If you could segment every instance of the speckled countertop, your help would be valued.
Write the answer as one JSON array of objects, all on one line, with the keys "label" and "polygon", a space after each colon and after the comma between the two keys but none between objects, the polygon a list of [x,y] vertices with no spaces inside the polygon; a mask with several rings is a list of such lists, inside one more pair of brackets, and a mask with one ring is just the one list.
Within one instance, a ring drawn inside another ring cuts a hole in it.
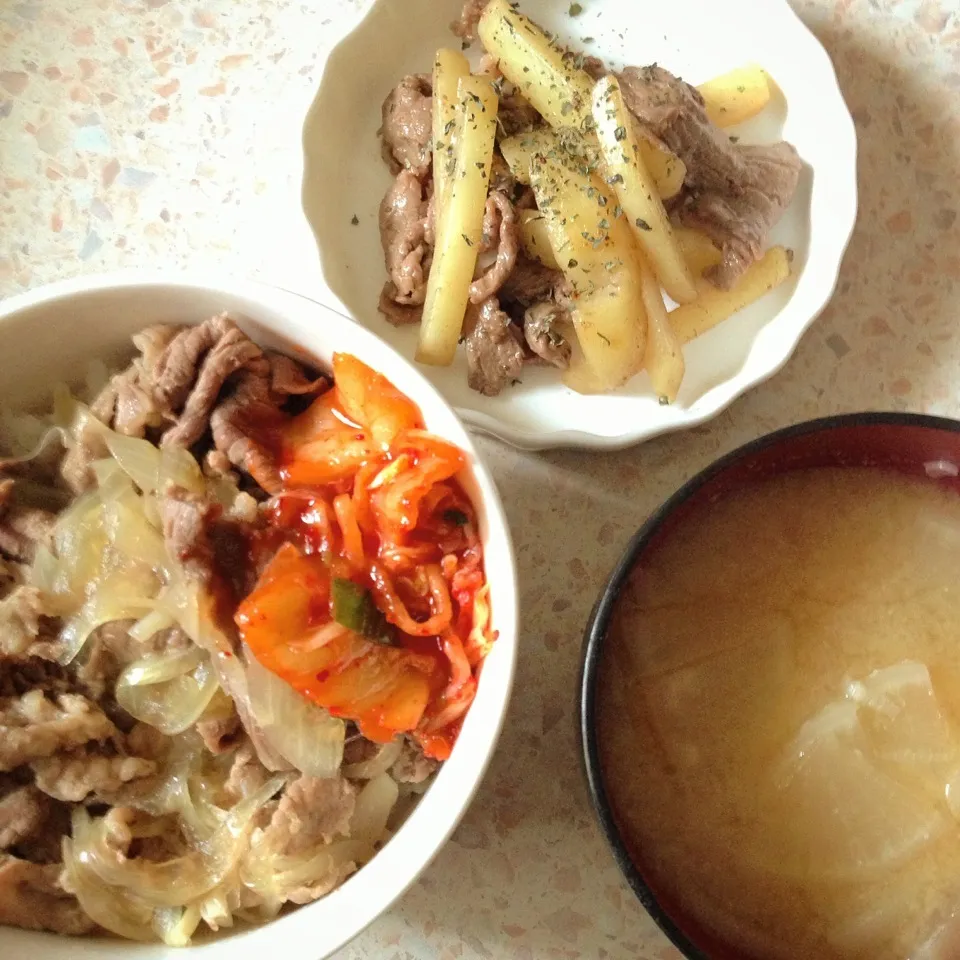
[{"label": "speckled countertop", "polygon": [[[479,796],[452,841],[404,899],[340,955],[351,960],[374,958],[597,958],[663,960],[677,956],[633,901],[593,823],[579,768],[573,701],[581,631],[600,586],[631,532],[676,485],[724,451],[773,428],[818,415],[870,407],[960,414],[960,229],[956,183],[960,164],[960,5],[954,0],[795,0],[796,8],[832,54],[860,136],[861,216],[834,301],[782,373],[703,427],[613,455],[566,452],[526,455],[484,439],[480,445],[502,491],[518,550],[522,588],[523,632],[516,694],[504,738]],[[60,278],[127,266],[218,266],[292,283],[315,269],[314,251],[298,220],[299,130],[324,51],[340,18],[357,15],[359,0],[0,0],[0,296]]]}]

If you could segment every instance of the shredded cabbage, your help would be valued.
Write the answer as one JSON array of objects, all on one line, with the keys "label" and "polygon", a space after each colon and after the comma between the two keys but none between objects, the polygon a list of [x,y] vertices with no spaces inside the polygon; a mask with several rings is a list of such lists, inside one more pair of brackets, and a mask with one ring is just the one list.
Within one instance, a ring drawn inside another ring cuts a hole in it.
[{"label": "shredded cabbage", "polygon": [[342,720],[334,718],[325,710],[303,697],[288,684],[260,664],[250,652],[245,649],[251,710],[259,721],[265,738],[272,748],[296,768],[309,776],[324,778],[336,777],[342,762],[346,727]]}]

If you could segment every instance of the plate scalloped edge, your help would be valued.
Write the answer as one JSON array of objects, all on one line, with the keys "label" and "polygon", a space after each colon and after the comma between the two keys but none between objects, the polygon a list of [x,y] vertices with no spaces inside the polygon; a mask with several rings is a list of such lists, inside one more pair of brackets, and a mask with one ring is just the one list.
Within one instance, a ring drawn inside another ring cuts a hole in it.
[{"label": "plate scalloped edge", "polygon": [[[855,226],[857,210],[857,134],[828,53],[785,0],[767,0],[759,5],[746,0],[736,0],[743,9],[749,8],[751,34],[788,35],[797,60],[807,65],[810,91],[830,138],[833,163],[829,176],[815,169],[811,189],[809,250],[787,301],[756,330],[735,374],[703,390],[688,404],[657,409],[651,397],[612,395],[619,400],[637,401],[638,414],[615,432],[571,428],[539,428],[484,409],[486,399],[477,394],[465,398],[453,396],[430,368],[420,368],[440,388],[465,422],[475,430],[501,439],[521,449],[536,450],[563,447],[618,450],[669,432],[700,425],[721,413],[747,391],[777,374],[791,357],[799,341],[830,300],[837,286],[842,260]],[[328,212],[311,193],[325,159],[316,155],[313,126],[340,55],[352,37],[371,25],[390,0],[371,0],[358,17],[348,18],[329,49],[303,129],[304,173],[302,193],[304,212],[317,242],[323,277],[331,305],[353,316],[383,339],[393,342],[393,332],[373,309],[374,294],[367,306],[342,295],[344,285],[337,279],[352,266],[344,262],[342,249],[324,242],[321,223]],[[554,397],[546,394],[548,403],[565,393],[584,404],[610,397],[579,397],[557,383]],[[725,324],[701,338],[715,343]],[[592,7],[617,6],[617,0],[594,0]],[[777,64],[764,64],[776,78]],[[678,8],[699,0],[677,0]]]}]

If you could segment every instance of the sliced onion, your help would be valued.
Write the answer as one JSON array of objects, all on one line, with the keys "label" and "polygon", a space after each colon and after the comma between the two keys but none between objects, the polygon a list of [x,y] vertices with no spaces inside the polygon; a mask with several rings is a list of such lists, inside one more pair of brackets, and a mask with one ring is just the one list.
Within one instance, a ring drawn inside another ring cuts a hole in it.
[{"label": "sliced onion", "polygon": [[36,548],[34,560],[27,577],[28,583],[40,590],[43,594],[54,595],[57,591],[58,578],[60,571],[60,563],[48,546],[41,544]]},{"label": "sliced onion", "polygon": [[147,591],[137,594],[131,590],[125,593],[119,583],[120,577],[108,578],[93,585],[91,599],[74,615],[66,619],[59,635],[60,647],[57,658],[61,664],[69,664],[80,652],[94,630],[107,623],[118,620],[137,619],[152,609],[155,602]]},{"label": "sliced onion", "polygon": [[129,495],[135,495],[135,488],[129,476],[122,470],[114,459],[109,457],[95,462],[92,467],[97,483],[98,494],[102,503],[107,503],[113,500]]},{"label": "sliced onion", "polygon": [[255,813],[282,788],[285,782],[282,778],[275,778],[232,808],[208,841],[189,853],[164,862],[120,858],[106,842],[104,819],[97,821],[85,836],[85,842],[75,839],[78,859],[92,870],[102,882],[132,893],[150,903],[159,906],[183,906],[201,898],[220,884],[248,849],[249,829]]},{"label": "sliced onion", "polygon": [[333,886],[356,865],[371,858],[374,852],[373,847],[364,841],[352,838],[312,847],[299,855],[279,855],[266,850],[262,844],[254,846],[241,867],[241,877],[245,886],[264,900],[268,916],[275,915],[294,890],[327,881]]},{"label": "sliced onion", "polygon": [[209,894],[199,905],[200,916],[211,930],[216,931],[222,928],[228,928],[233,926],[233,919],[232,910],[226,893],[222,887]]},{"label": "sliced onion", "polygon": [[157,490],[163,492],[169,483],[196,494],[203,494],[207,488],[207,484],[199,465],[193,456],[186,449],[174,447],[165,447],[160,450],[160,461]]},{"label": "sliced onion", "polygon": [[139,620],[128,631],[130,638],[138,642],[145,642],[157,633],[175,626],[176,621],[165,610],[155,609]]},{"label": "sliced onion", "polygon": [[58,569],[51,592],[59,602],[79,606],[85,598],[88,585],[94,581],[101,565],[106,542],[102,521],[102,507],[97,493],[90,493],[82,496],[59,516],[54,526],[52,538],[54,551],[58,564]]},{"label": "sliced onion", "polygon": [[123,672],[124,682],[131,686],[152,685],[169,681],[194,671],[206,658],[206,654],[197,648],[170,655],[156,655],[143,658],[129,665]]},{"label": "sliced onion", "polygon": [[63,840],[64,865],[70,890],[75,894],[84,912],[101,927],[121,937],[136,941],[149,941],[155,939],[152,923],[153,908],[149,903],[127,890],[105,886],[83,857],[83,852],[94,839],[95,826],[84,807],[76,806],[73,812],[73,840],[68,838]]},{"label": "sliced onion", "polygon": [[159,449],[147,440],[126,436],[107,430],[105,434],[105,440],[111,455],[142,491],[151,493],[158,489],[161,466],[161,454]]},{"label": "sliced onion", "polygon": [[306,699],[285,682],[260,664],[249,651],[245,649],[250,705],[269,744],[298,770],[307,775],[320,778],[329,778],[337,775],[342,764],[345,735],[344,721],[332,717],[327,711]]},{"label": "sliced onion", "polygon": [[209,653],[222,688],[233,700],[243,726],[253,745],[260,761],[269,771],[289,770],[289,763],[272,748],[265,738],[255,713],[251,708],[245,667],[237,656],[229,639],[218,627],[210,611],[210,599],[202,597],[198,583],[177,576],[163,595],[160,608],[168,611],[197,645]]},{"label": "sliced onion", "polygon": [[[135,662],[125,669],[117,680],[115,692],[116,700],[131,716],[154,727],[166,735],[175,735],[191,727],[199,718],[209,703],[217,688],[216,674],[206,657],[191,673],[181,672],[172,679],[143,683],[142,677],[162,670],[154,658]],[[183,663],[170,658],[166,668],[179,668]]]},{"label": "sliced onion", "polygon": [[165,945],[173,947],[184,947],[189,945],[192,937],[200,923],[201,915],[199,907],[195,905],[184,907],[159,907],[154,910],[152,924],[155,931]]},{"label": "sliced onion", "polygon": [[127,563],[145,563],[158,572],[165,572],[172,564],[161,532],[148,522],[138,505],[139,497],[114,500],[104,505],[104,526],[111,545]]},{"label": "sliced onion", "polygon": [[397,801],[399,793],[398,785],[389,774],[384,773],[368,781],[358,795],[354,812],[351,822],[351,837],[363,839],[372,845],[383,839],[389,817]]},{"label": "sliced onion", "polygon": [[379,746],[378,750],[372,757],[356,763],[344,765],[341,772],[343,776],[352,779],[369,780],[387,772],[399,758],[402,752],[402,740],[398,738],[390,742]]}]

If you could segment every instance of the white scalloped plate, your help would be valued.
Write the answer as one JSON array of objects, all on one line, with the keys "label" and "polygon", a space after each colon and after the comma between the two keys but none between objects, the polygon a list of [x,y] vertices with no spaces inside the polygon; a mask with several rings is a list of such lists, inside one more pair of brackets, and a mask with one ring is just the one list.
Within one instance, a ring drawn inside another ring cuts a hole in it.
[{"label": "white scalloped plate", "polygon": [[[527,449],[567,446],[618,448],[711,419],[745,391],[778,372],[831,296],[856,217],[856,134],[828,56],[784,0],[682,0],[642,5],[633,0],[584,0],[582,14],[570,18],[567,0],[521,0],[521,10],[574,46],[585,49],[613,65],[659,63],[695,84],[751,61],[764,65],[782,92],[761,117],[730,131],[750,143],[785,138],[796,146],[805,164],[797,195],[772,238],[795,250],[795,275],[787,284],[686,347],[687,372],[677,403],[661,407],[643,373],[612,394],[584,397],[564,387],[553,370],[530,368],[520,384],[491,399],[469,390],[462,350],[452,368],[420,368],[471,426]],[[317,240],[326,286],[343,309],[410,358],[414,353],[418,328],[395,329],[377,313],[377,299],[385,277],[377,225],[378,204],[391,179],[381,159],[377,137],[382,99],[404,74],[429,71],[436,48],[456,42],[447,30],[460,8],[460,0],[375,0],[363,18],[332,48],[304,128],[304,210]]]}]

